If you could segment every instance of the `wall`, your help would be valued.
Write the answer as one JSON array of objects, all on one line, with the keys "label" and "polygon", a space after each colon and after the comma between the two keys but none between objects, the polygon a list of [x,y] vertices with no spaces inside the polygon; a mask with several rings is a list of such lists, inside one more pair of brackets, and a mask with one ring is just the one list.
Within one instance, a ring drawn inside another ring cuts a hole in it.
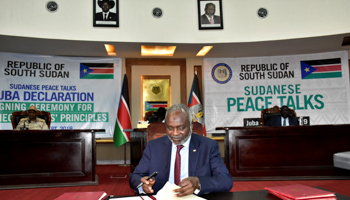
[{"label": "wall", "polygon": [[[251,0],[247,1],[231,0],[222,0],[224,30],[198,30],[198,14],[197,1],[179,0],[133,0],[129,1],[119,0],[119,10],[120,28],[93,28],[93,1],[79,0],[57,0],[59,7],[55,13],[50,13],[44,8],[48,0],[20,0],[15,3],[11,1],[0,1],[0,34],[7,35],[41,38],[75,40],[98,41],[143,42],[201,43],[251,42],[256,41],[267,41],[330,35],[350,32],[350,25],[346,19],[350,19],[350,0],[310,0],[306,1],[302,0],[287,1],[275,0]],[[151,16],[151,10],[157,6],[163,9],[163,17],[158,19]],[[269,13],[267,18],[262,19],[257,16],[257,10],[262,7],[267,8]]]},{"label": "wall", "polygon": [[171,88],[171,103],[176,104],[181,102],[180,95],[176,95],[180,93],[180,66],[151,66],[133,65],[132,68],[132,79],[131,97],[132,95],[131,101],[131,105],[132,109],[131,113],[132,119],[132,126],[136,128],[138,120],[141,120],[141,89],[142,91],[141,82],[141,75],[171,75],[171,80],[170,84]]}]

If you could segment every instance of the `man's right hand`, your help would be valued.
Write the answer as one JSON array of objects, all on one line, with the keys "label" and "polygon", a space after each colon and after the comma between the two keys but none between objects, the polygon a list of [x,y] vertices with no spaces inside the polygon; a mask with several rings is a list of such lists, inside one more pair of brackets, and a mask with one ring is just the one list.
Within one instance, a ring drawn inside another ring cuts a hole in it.
[{"label": "man's right hand", "polygon": [[145,183],[142,186],[143,191],[148,194],[153,194],[154,192],[154,190],[152,188],[155,183],[155,178],[153,178],[147,181],[146,178],[147,180],[148,176],[144,176],[146,177],[141,178],[141,182]]}]

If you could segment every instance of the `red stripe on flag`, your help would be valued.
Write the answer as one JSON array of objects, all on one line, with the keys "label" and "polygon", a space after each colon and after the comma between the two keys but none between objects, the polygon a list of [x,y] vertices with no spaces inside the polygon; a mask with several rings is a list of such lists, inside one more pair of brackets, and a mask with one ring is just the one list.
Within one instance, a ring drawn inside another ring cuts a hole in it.
[{"label": "red stripe on flag", "polygon": [[114,73],[114,69],[112,68],[89,68],[93,70],[91,73],[93,74],[94,73]]},{"label": "red stripe on flag", "polygon": [[155,107],[159,108],[160,107],[167,108],[167,104],[151,104],[153,109],[153,107]]},{"label": "red stripe on flag", "polygon": [[[123,100],[121,100],[119,109],[118,110],[117,116],[123,130],[124,129],[131,129],[131,125],[130,114],[127,105],[125,105],[125,101]],[[125,132],[126,136],[127,134],[128,141],[130,141],[130,132]]]},{"label": "red stripe on flag", "polygon": [[341,71],[341,65],[330,65],[326,66],[323,66],[313,67],[317,69],[317,70],[313,72],[326,72],[337,71]]},{"label": "red stripe on flag", "polygon": [[191,98],[191,103],[189,104],[188,105],[189,108],[195,105],[199,104],[198,99],[196,97],[194,92],[193,92],[191,97],[192,99]]}]

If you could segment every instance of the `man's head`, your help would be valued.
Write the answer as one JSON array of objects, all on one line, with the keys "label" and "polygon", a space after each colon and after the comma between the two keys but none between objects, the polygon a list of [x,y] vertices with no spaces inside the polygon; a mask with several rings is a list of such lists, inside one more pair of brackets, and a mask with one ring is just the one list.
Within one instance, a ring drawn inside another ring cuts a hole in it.
[{"label": "man's head", "polygon": [[215,14],[215,4],[211,3],[207,3],[205,7],[205,14],[211,17],[212,16]]},{"label": "man's head", "polygon": [[36,118],[37,108],[33,105],[31,106],[30,106],[28,110],[27,109],[29,119],[31,120],[35,120]]},{"label": "man's head", "polygon": [[166,131],[169,138],[172,142],[173,144],[178,145],[184,144],[192,134],[192,119],[189,110],[187,106],[183,104],[175,104],[169,108],[166,114]]},{"label": "man's head", "polygon": [[285,118],[289,117],[291,113],[290,112],[289,108],[286,106],[282,106],[281,109],[281,115],[284,119]]},{"label": "man's head", "polygon": [[157,113],[156,113],[158,118],[158,122],[160,120],[161,122],[164,118],[165,120],[166,109],[164,107],[160,107],[157,111]]},{"label": "man's head", "polygon": [[103,11],[104,12],[108,12],[109,10],[110,9],[114,7],[115,3],[114,1],[106,0],[99,0],[98,3],[99,7],[101,7]]}]

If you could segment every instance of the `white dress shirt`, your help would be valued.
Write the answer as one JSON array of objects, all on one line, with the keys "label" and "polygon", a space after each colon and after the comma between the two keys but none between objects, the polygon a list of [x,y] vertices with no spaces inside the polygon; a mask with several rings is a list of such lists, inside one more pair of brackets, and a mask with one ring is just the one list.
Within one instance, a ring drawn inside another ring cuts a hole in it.
[{"label": "white dress shirt", "polygon": [[289,126],[289,118],[287,117],[288,118],[283,118],[281,115],[281,126],[283,126],[283,123],[285,119],[286,121],[286,125],[284,126]]},{"label": "white dress shirt", "polygon": [[[184,147],[180,150],[181,162],[181,170],[180,181],[181,181],[186,178],[189,177],[188,171],[189,159],[189,146],[191,138],[191,135],[188,140],[183,144]],[[176,157],[177,145],[173,144],[172,143],[171,160],[170,167],[169,179],[168,182],[174,184],[174,173],[175,161]]]}]

